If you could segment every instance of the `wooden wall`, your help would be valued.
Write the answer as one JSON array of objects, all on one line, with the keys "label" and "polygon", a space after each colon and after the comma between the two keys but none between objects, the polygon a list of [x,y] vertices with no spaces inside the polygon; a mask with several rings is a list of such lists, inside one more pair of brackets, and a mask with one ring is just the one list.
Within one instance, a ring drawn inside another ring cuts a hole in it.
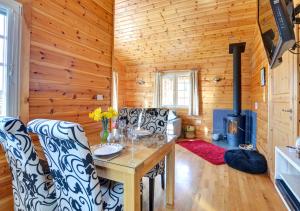
[{"label": "wooden wall", "polygon": [[[251,109],[257,113],[257,146],[260,151],[267,155],[268,149],[268,108],[268,66],[269,68],[267,57],[264,48],[259,29],[258,25],[255,30],[254,40],[251,54]],[[263,88],[260,84],[260,70],[264,67],[266,71],[265,74],[266,84]],[[257,110],[255,107],[255,102],[257,105]]]},{"label": "wooden wall", "polygon": [[[19,0],[17,1],[23,4],[22,32],[21,51],[21,79],[20,103],[21,101],[20,112],[21,112],[20,117],[24,122],[28,122],[29,102],[28,103],[29,95],[29,72],[30,66],[29,68],[30,52],[30,39],[31,17],[31,0]],[[1,210],[13,210],[13,203],[12,190],[10,169],[9,169],[5,155],[1,146],[0,147],[0,176],[1,174],[0,181],[0,206]]]},{"label": "wooden wall", "polygon": [[[29,88],[29,97],[22,99],[23,103],[29,100],[29,112],[27,108],[21,108],[27,111],[28,119],[41,118],[57,119],[77,122],[83,125],[89,139],[90,144],[99,142],[99,130],[100,124],[92,122],[88,117],[89,112],[98,106],[106,107],[111,105],[111,89],[113,34],[113,0],[84,0],[80,1],[42,0],[21,0],[21,2],[30,5],[31,20],[29,24],[31,27],[31,40],[28,45],[30,49],[28,59],[30,59]],[[13,210],[10,175],[3,152],[0,150],[0,206],[1,210]],[[96,94],[104,95],[104,101],[96,101]],[[26,121],[26,114],[21,116]],[[23,80],[27,79],[22,77]]]},{"label": "wooden wall", "polygon": [[[196,133],[197,137],[210,140],[210,135],[212,131],[212,119],[213,109],[219,108],[226,109],[232,109],[232,56],[229,55],[221,57],[208,59],[202,63],[195,63],[190,65],[162,66],[159,64],[154,67],[145,66],[141,67],[137,66],[127,66],[126,83],[126,90],[125,105],[129,107],[151,107],[153,102],[154,78],[154,72],[157,70],[191,69],[199,69],[199,83],[200,105],[200,116],[196,117],[188,116],[188,112],[187,109],[183,109],[177,110],[178,114],[183,118],[183,125],[192,125],[196,126]],[[250,70],[249,55],[245,54],[243,57],[242,84],[242,105],[243,109],[250,109]],[[136,79],[142,79],[147,83],[144,85],[140,85],[136,83]],[[222,81],[215,83],[212,79],[217,76],[221,77]],[[209,60],[213,60],[210,64]]]},{"label": "wooden wall", "polygon": [[124,64],[120,62],[117,58],[114,57],[113,60],[113,71],[117,72],[118,74],[118,107],[121,108],[125,106],[126,106],[126,100],[125,102],[127,89],[126,87],[127,83],[126,82],[126,68]]},{"label": "wooden wall", "polygon": [[[46,118],[66,120],[76,122],[82,124],[90,141],[97,141],[99,133],[99,128],[100,124],[92,121],[88,118],[88,113],[97,106],[108,107],[111,103],[111,78],[113,34],[113,0],[83,1],[64,1],[56,0],[52,1],[42,0],[38,0],[32,2],[32,26],[31,43],[30,76],[30,101],[29,119]],[[104,101],[96,101],[96,94],[104,95]]]},{"label": "wooden wall", "polygon": [[[268,126],[269,122],[268,116],[269,114],[268,93],[269,71],[269,66],[267,56],[263,44],[258,25],[257,25],[255,30],[254,39],[251,55],[251,107],[253,111],[257,112],[257,144],[258,150],[264,154],[268,160],[269,168],[274,167],[274,145],[285,143],[289,145],[288,140],[280,140],[283,142],[277,143],[272,143],[272,140],[268,140]],[[260,84],[261,72],[260,72],[263,67],[266,70],[265,75],[266,84],[263,88]],[[298,33],[296,33],[296,40],[300,39],[299,38],[299,29],[296,25],[294,30],[298,29]],[[289,61],[284,59],[281,65],[286,65]],[[293,4],[298,5],[300,1],[296,0]],[[299,134],[299,131],[295,131],[296,134]],[[290,73],[287,69],[285,73]],[[272,180],[274,179],[271,174],[270,175]],[[255,103],[258,106],[255,109]],[[275,170],[271,170],[270,174],[271,172]]]},{"label": "wooden wall", "polygon": [[[241,1],[236,0],[230,1],[198,1],[182,0],[178,1],[172,0],[149,1],[145,0],[116,0],[115,9],[115,55],[126,67],[126,94],[125,101],[127,106],[142,106],[147,107],[152,106],[153,94],[153,72],[163,70],[170,70],[199,69],[199,77],[200,109],[201,113],[199,117],[192,117],[187,115],[187,110],[178,110],[183,120],[184,125],[190,124],[196,126],[197,132],[197,137],[209,139],[212,131],[212,111],[216,108],[232,108],[232,56],[228,52],[228,43],[247,42],[246,52],[243,56],[242,83],[243,109],[251,109],[250,91],[251,83],[250,55],[256,21],[256,2],[251,0]],[[215,75],[224,79],[218,83],[212,82]],[[146,85],[139,85],[135,82],[140,79],[146,81]]]}]

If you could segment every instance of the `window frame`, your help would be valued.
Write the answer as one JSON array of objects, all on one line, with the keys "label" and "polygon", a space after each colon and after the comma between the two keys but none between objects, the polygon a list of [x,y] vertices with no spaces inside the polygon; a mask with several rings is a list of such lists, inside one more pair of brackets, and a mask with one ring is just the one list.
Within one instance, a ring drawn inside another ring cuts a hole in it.
[{"label": "window frame", "polygon": [[4,116],[9,116],[20,117],[20,74],[21,52],[22,26],[22,5],[16,1],[10,0],[0,0],[0,10],[5,12],[7,16],[7,20],[6,33],[7,36],[6,41],[6,46],[11,46],[6,48],[6,57],[4,60],[4,71],[6,71],[6,74],[4,74],[6,82],[4,89],[5,92],[4,95],[6,103],[5,108],[6,108]]},{"label": "window frame", "polygon": [[[178,71],[174,72],[174,71],[171,72],[167,71],[169,72],[164,72],[161,74],[160,87],[160,93],[161,93],[160,97],[160,101],[161,107],[165,108],[180,109],[188,109],[189,107],[189,105],[178,105],[178,77],[182,76],[189,77],[189,88],[190,90],[188,90],[189,94],[189,100],[188,98],[189,103],[191,99],[191,85],[192,81],[190,71]],[[163,89],[162,82],[164,78],[169,77],[170,77],[174,78],[173,85],[173,100],[174,104],[172,105],[163,105]]]},{"label": "window frame", "polygon": [[[0,95],[2,99],[1,99],[3,102],[2,108],[0,109],[3,109],[2,113],[6,114],[6,109],[7,105],[4,104],[4,100],[6,103],[6,92],[5,94],[6,89],[7,77],[5,73],[6,73],[5,60],[6,60],[4,56],[5,56],[6,52],[6,47],[7,39],[6,35],[7,33],[6,31],[8,30],[4,29],[4,34],[2,35],[0,35],[0,39],[4,40],[3,41],[3,49],[1,49],[3,54],[3,62],[0,63],[0,69],[2,68],[1,72],[3,81],[2,82],[2,86],[0,89]],[[7,11],[1,7],[0,8],[0,15],[6,16],[5,17],[6,20],[7,18]],[[5,27],[6,29],[7,25],[7,23],[5,23]],[[6,21],[5,19],[4,21]],[[0,114],[1,116],[1,112]]]}]

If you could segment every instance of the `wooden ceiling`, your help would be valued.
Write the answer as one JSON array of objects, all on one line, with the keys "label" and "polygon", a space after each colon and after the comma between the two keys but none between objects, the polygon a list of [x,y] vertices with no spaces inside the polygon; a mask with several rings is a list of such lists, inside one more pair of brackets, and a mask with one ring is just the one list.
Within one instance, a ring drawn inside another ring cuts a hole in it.
[{"label": "wooden ceiling", "polygon": [[[115,55],[128,66],[159,64],[194,63],[207,58],[228,56],[228,44],[234,42],[244,41],[248,43],[252,42],[254,34],[256,21],[256,0],[115,0]],[[249,48],[249,43],[246,48]]]}]

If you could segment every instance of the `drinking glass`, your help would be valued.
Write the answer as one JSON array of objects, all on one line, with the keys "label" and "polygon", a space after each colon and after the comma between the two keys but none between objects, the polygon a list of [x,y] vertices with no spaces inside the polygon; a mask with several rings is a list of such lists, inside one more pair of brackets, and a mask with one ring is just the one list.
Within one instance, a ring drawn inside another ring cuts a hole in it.
[{"label": "drinking glass", "polygon": [[132,143],[132,150],[135,151],[136,151],[136,143],[135,143],[137,140],[137,134],[134,128],[132,131],[131,139]]},{"label": "drinking glass", "polygon": [[131,142],[131,149],[130,147],[131,155],[131,160],[128,162],[132,165],[135,165],[134,154],[136,150],[135,145],[135,141],[137,140],[137,136],[136,132],[134,128],[130,127],[131,128],[128,128],[127,132],[127,136],[128,138]]},{"label": "drinking glass", "polygon": [[135,151],[135,143],[134,143],[136,140],[137,139],[137,135],[134,128],[130,127],[129,129],[128,127],[127,135],[128,133],[128,138],[131,142],[131,151]]},{"label": "drinking glass", "polygon": [[118,126],[120,130],[120,134],[121,144],[124,145],[124,141],[125,137],[124,131],[126,127],[126,120],[122,119],[118,121]]},{"label": "drinking glass", "polygon": [[126,125],[126,120],[124,119],[120,119],[118,122],[118,126],[121,130],[122,133],[124,129],[125,129]]}]

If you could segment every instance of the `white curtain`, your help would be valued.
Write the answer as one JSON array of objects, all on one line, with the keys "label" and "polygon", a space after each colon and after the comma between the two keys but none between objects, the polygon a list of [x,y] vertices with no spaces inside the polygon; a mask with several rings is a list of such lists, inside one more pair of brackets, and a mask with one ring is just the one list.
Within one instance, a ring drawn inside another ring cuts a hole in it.
[{"label": "white curtain", "polygon": [[4,88],[3,92],[4,92],[5,103],[4,108],[4,115],[18,117],[20,109],[20,57],[21,35],[21,14],[22,6],[18,2],[9,0],[0,0],[0,12],[5,15],[7,19],[5,25],[7,24],[5,35],[8,38],[4,42],[4,48],[5,52],[4,61],[4,85],[3,83]]},{"label": "white curtain", "polygon": [[113,70],[112,77],[113,93],[112,105],[114,109],[116,109],[118,112],[118,72],[114,71]]},{"label": "white curtain", "polygon": [[159,72],[155,72],[155,77],[154,90],[153,103],[153,107],[158,108],[161,106],[161,73]]},{"label": "white curtain", "polygon": [[198,77],[198,71],[196,70],[192,71],[191,72],[191,88],[190,86],[191,93],[189,111],[189,115],[198,116],[199,114],[199,94]]}]

